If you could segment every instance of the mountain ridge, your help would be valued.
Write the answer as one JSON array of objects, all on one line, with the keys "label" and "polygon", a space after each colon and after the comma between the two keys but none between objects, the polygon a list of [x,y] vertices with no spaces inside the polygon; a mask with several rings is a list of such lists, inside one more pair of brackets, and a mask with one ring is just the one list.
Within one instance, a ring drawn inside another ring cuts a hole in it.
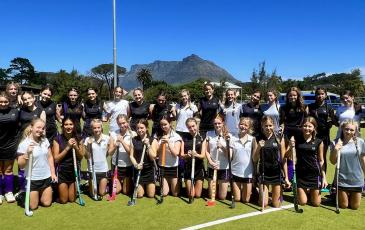
[{"label": "mountain ridge", "polygon": [[204,78],[208,79],[212,81],[219,81],[225,79],[230,82],[240,82],[230,74],[224,69],[220,67],[211,61],[202,59],[202,58],[195,54],[193,54],[182,59],[182,61],[165,61],[157,60],[151,63],[147,64],[136,64],[132,65],[130,70],[124,76],[120,78],[119,85],[123,85],[123,88],[130,89],[139,86],[139,82],[137,82],[136,77],[137,74],[140,69],[145,68],[150,69],[152,76],[153,80],[164,81],[169,84],[181,84],[188,83],[195,80],[200,78]]}]

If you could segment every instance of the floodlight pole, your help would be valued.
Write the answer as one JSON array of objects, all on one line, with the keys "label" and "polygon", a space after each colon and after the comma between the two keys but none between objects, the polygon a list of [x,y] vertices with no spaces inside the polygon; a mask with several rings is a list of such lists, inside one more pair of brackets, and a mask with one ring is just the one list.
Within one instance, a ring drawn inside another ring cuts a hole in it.
[{"label": "floodlight pole", "polygon": [[116,43],[116,0],[113,0],[113,55],[114,73],[114,88],[116,87],[118,83],[117,80],[117,55],[116,50],[117,52]]}]

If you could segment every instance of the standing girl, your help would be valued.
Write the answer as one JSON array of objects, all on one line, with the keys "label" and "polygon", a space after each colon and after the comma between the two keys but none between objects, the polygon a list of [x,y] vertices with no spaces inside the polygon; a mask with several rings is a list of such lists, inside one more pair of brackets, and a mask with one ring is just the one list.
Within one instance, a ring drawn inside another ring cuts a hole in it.
[{"label": "standing girl", "polygon": [[102,133],[102,121],[99,119],[93,119],[90,124],[92,131],[92,136],[87,137],[84,142],[85,148],[85,154],[86,158],[90,161],[90,160],[94,161],[93,169],[95,170],[96,174],[96,178],[98,189],[98,193],[102,198],[106,193],[106,189],[108,181],[107,173],[109,169],[107,161],[107,156],[113,154],[115,150],[115,147],[113,138]]},{"label": "standing girl", "polygon": [[[186,126],[189,131],[189,135],[184,138],[182,149],[181,156],[185,161],[184,177],[186,184],[186,190],[189,198],[195,197],[200,199],[202,191],[204,178],[204,167],[205,149],[202,148],[203,139],[198,132],[198,126],[197,121],[193,118],[188,118],[186,121]],[[194,180],[194,186],[192,183],[191,172],[192,174],[192,157],[196,158],[195,159]],[[195,144],[195,149],[195,153],[193,150],[193,144]],[[195,139],[195,143],[194,142],[194,137]],[[192,186],[194,187],[192,190]]]},{"label": "standing girl", "polygon": [[76,157],[79,162],[84,157],[84,152],[81,138],[77,135],[76,128],[73,121],[69,118],[65,118],[62,122],[62,133],[55,138],[53,142],[53,156],[55,161],[58,165],[58,186],[59,202],[63,204],[70,202],[74,202],[76,199],[75,175],[74,168],[73,155],[73,151],[75,151]]},{"label": "standing girl", "polygon": [[358,123],[353,120],[345,120],[341,125],[341,134],[339,139],[337,139],[331,143],[331,147],[330,160],[332,164],[336,164],[338,161],[338,157],[340,157],[340,161],[338,189],[339,204],[340,208],[346,208],[348,207],[355,210],[360,207],[362,189],[364,185],[365,159],[365,143],[363,139],[358,136]]},{"label": "standing girl", "polygon": [[[119,193],[121,190],[123,194],[129,194],[133,186],[132,185],[133,166],[129,156],[130,148],[133,135],[129,128],[128,117],[123,114],[119,114],[116,119],[119,128],[116,132],[112,132],[111,135],[115,141],[115,144],[119,151],[119,155],[116,151],[112,157],[112,170],[114,173],[114,169],[117,165],[118,169],[118,173],[117,188],[116,192]],[[118,159],[116,159],[117,155],[118,155]]]},{"label": "standing girl", "polygon": [[[35,97],[33,93],[27,91],[22,93],[22,96],[23,106],[20,110],[19,117],[20,129],[18,135],[18,137],[19,141],[22,137],[23,133],[27,127],[31,124],[32,120],[39,118],[43,120],[44,121],[46,121],[46,115],[44,111],[39,107],[38,108],[35,104]],[[18,178],[19,192],[24,192],[25,190],[25,185],[24,170],[21,168],[19,168],[18,173]]]},{"label": "standing girl", "polygon": [[[22,168],[26,168],[26,177],[30,177],[31,182],[30,187],[30,209],[34,210],[38,208],[39,203],[43,206],[47,207],[51,205],[52,201],[52,192],[51,183],[57,181],[54,165],[54,161],[50,147],[50,143],[45,136],[45,120],[39,119],[34,119],[24,132],[24,138],[19,145],[17,152],[18,152],[18,165]],[[32,165],[28,165],[28,159],[32,153],[33,160]],[[28,171],[28,167],[32,167],[32,175],[27,175]]]},{"label": "standing girl", "polygon": [[209,192],[209,196],[212,197],[212,185],[214,182],[212,182],[214,170],[217,170],[217,180],[216,184],[218,184],[218,198],[222,200],[226,198],[230,175],[228,168],[228,159],[226,145],[225,137],[229,135],[228,131],[224,123],[224,120],[222,116],[218,115],[213,121],[214,126],[214,130],[207,132],[207,136],[203,143],[203,149],[206,149],[206,157],[208,161],[208,176],[209,180],[208,182]]},{"label": "standing girl", "polygon": [[220,112],[221,108],[220,106],[220,102],[218,98],[214,96],[214,87],[212,83],[206,83],[204,86],[204,91],[205,97],[201,98],[199,104],[199,112],[201,117],[199,134],[200,133],[204,139],[206,136],[207,131],[211,131],[215,129],[214,128],[213,122],[215,118]]},{"label": "standing girl", "polygon": [[97,96],[97,90],[93,88],[89,88],[87,91],[87,96],[88,98],[84,105],[83,117],[84,121],[83,132],[82,136],[85,138],[92,135],[93,134],[91,125],[91,121],[94,119],[101,119],[102,117],[102,107],[100,102]]},{"label": "standing girl", "polygon": [[169,195],[168,194],[170,190],[173,196],[177,197],[179,192],[178,173],[178,166],[180,150],[182,141],[181,137],[173,130],[171,126],[169,117],[164,117],[160,120],[160,124],[162,131],[162,135],[158,136],[153,140],[151,148],[152,148],[153,155],[158,155],[158,165],[160,169],[160,174],[161,180],[163,184],[163,192],[161,195],[165,196]]},{"label": "standing girl", "polygon": [[192,118],[197,112],[198,111],[197,106],[192,103],[190,98],[190,94],[188,90],[184,89],[180,91],[180,103],[176,104],[175,108],[173,108],[172,114],[176,119],[176,131],[184,140],[184,137],[189,136],[189,131],[186,125],[186,121],[188,118]]},{"label": "standing girl", "polygon": [[119,130],[119,127],[117,123],[117,119],[118,115],[122,114],[127,115],[128,113],[129,108],[129,104],[127,100],[122,99],[123,97],[123,93],[124,91],[122,87],[118,86],[114,88],[114,100],[104,104],[104,110],[105,110],[107,114],[107,118],[110,122],[109,130],[112,132],[115,132]]},{"label": "standing girl", "polygon": [[6,201],[10,203],[16,201],[13,194],[14,186],[14,181],[13,168],[14,160],[16,157],[16,153],[18,141],[17,136],[18,132],[19,112],[17,108],[10,107],[10,98],[6,93],[2,92],[0,94],[0,204],[2,204],[4,198],[2,189],[4,184],[5,191],[4,189]]},{"label": "standing girl", "polygon": [[326,89],[318,87],[315,92],[316,101],[308,106],[309,111],[309,115],[315,118],[318,125],[317,130],[316,137],[322,139],[323,143],[323,150],[324,168],[326,172],[327,166],[327,161],[326,156],[329,144],[330,144],[330,130],[333,124],[337,124],[337,118],[334,110],[331,106],[326,103],[327,93]]},{"label": "standing girl", "polygon": [[251,96],[250,102],[241,106],[240,114],[240,118],[243,117],[247,117],[252,119],[253,123],[253,131],[252,135],[256,137],[259,135],[261,129],[260,126],[260,121],[263,115],[260,107],[261,93],[259,90],[255,90]]},{"label": "standing girl", "polygon": [[[299,139],[302,132],[302,128],[304,118],[308,115],[308,110],[307,106],[305,106],[303,98],[299,89],[293,86],[286,94],[286,103],[280,109],[280,123],[283,127],[284,135],[287,140],[294,136],[295,139]],[[287,163],[287,168],[290,181],[293,176],[293,163],[290,159],[286,159]]]},{"label": "standing girl", "polygon": [[234,183],[233,184],[233,190],[234,196],[236,201],[241,201],[241,199],[244,204],[250,202],[250,197],[252,193],[252,187],[254,170],[253,159],[253,154],[255,153],[257,146],[256,139],[250,134],[252,131],[252,120],[249,118],[241,118],[239,124],[239,128],[240,132],[239,134],[239,138],[235,139],[233,144],[232,159],[232,173]]},{"label": "standing girl", "polygon": [[276,137],[274,131],[275,129],[274,124],[274,120],[270,117],[264,116],[261,121],[263,136],[259,137],[257,149],[254,155],[254,163],[258,162],[258,166],[260,186],[260,191],[259,204],[263,203],[265,207],[268,205],[268,195],[269,186],[271,186],[272,196],[272,203],[273,207],[280,207],[281,185],[284,181],[283,180],[285,177],[285,183],[289,184],[288,180],[287,175],[283,176],[282,165],[286,149],[285,146],[285,142],[283,138],[280,140]]},{"label": "standing girl", "polygon": [[[134,166],[135,171],[141,170],[140,178],[137,193],[137,197],[140,198],[146,193],[147,198],[155,198],[155,172],[154,161],[156,157],[156,152],[152,151],[152,148],[150,148],[152,141],[148,134],[148,121],[144,119],[137,120],[136,128],[137,136],[132,139],[132,144],[130,152],[130,158]],[[141,163],[143,151],[144,146],[146,146],[146,150],[143,161],[143,165]],[[137,172],[134,173],[135,176],[134,181],[136,181]]]},{"label": "standing girl", "polygon": [[77,89],[76,88],[72,88],[68,90],[67,100],[66,101],[62,103],[61,107],[57,107],[57,120],[61,123],[62,123],[62,119],[67,118],[71,118],[71,119],[74,123],[76,130],[79,135],[81,134],[81,124],[80,120],[82,116],[83,109],[83,105],[79,100],[79,94]]},{"label": "standing girl", "polygon": [[299,136],[299,139],[291,139],[291,148],[295,147],[297,160],[296,167],[297,185],[298,203],[303,206],[308,203],[307,193],[310,197],[310,201],[313,206],[318,207],[321,202],[321,198],[320,189],[327,186],[326,176],[324,168],[324,145],[322,140],[316,137],[317,121],[312,117],[306,117],[303,122],[302,135],[303,136]]},{"label": "standing girl", "polygon": [[47,85],[48,86],[44,86],[41,90],[41,98],[40,100],[36,102],[36,106],[40,108],[45,112],[46,116],[46,136],[52,146],[53,142],[53,141],[56,136],[58,132],[57,130],[56,119],[56,105],[51,99],[51,98],[53,94],[53,89],[51,86]]},{"label": "standing girl", "polygon": [[280,136],[282,135],[282,131],[280,128],[280,116],[279,118],[280,105],[278,101],[278,93],[275,89],[271,89],[267,91],[266,98],[267,104],[262,105],[261,108],[261,109],[264,115],[272,117],[275,124],[275,129],[274,131],[276,135]]},{"label": "standing girl", "polygon": [[[360,116],[362,111],[361,106],[354,101],[354,96],[352,92],[348,90],[346,90],[341,94],[341,98],[343,105],[338,107],[336,114],[338,121],[339,125],[340,124],[346,120],[353,120],[359,123],[361,118]],[[337,133],[337,138],[339,138],[341,134],[342,131],[340,126]]]},{"label": "standing girl", "polygon": [[133,90],[134,101],[129,104],[128,118],[129,116],[130,118],[130,126],[133,131],[136,131],[136,124],[139,119],[148,119],[149,115],[149,109],[150,105],[149,103],[144,101],[143,89],[137,88]]},{"label": "standing girl", "polygon": [[239,133],[239,129],[238,127],[240,116],[241,105],[236,102],[237,93],[236,91],[232,89],[228,89],[225,93],[225,102],[223,106],[223,111],[225,118],[225,122],[226,126],[229,131],[233,136],[238,137]]},{"label": "standing girl", "polygon": [[10,102],[10,107],[13,108],[19,108],[22,104],[23,103],[21,98],[20,91],[21,93],[21,88],[19,84],[14,82],[11,82],[6,85],[6,92],[9,98]]},{"label": "standing girl", "polygon": [[172,107],[167,101],[167,96],[165,92],[164,91],[160,91],[157,97],[156,104],[150,105],[150,110],[151,118],[153,122],[152,132],[151,136],[153,137],[156,133],[161,133],[162,131],[160,127],[160,121],[162,117],[167,116],[169,117],[171,115]]}]

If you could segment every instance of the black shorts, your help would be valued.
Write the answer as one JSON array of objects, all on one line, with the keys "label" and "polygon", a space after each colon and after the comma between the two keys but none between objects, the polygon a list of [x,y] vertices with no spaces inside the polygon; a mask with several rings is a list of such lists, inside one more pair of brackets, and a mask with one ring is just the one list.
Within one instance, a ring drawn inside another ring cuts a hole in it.
[{"label": "black shorts", "polygon": [[159,166],[160,174],[161,175],[166,178],[178,178],[178,169],[177,165],[176,167],[165,167]]},{"label": "black shorts", "polygon": [[232,174],[233,181],[239,183],[253,183],[253,179],[251,178],[246,178],[240,177],[233,175]]},{"label": "black shorts", "polygon": [[[228,181],[230,178],[230,173],[228,169],[220,169],[222,170],[217,170],[217,180],[219,180]],[[214,170],[212,168],[208,168],[208,174],[207,176],[209,179],[213,179]]]},{"label": "black shorts", "polygon": [[51,177],[48,178],[40,180],[33,180],[31,181],[30,190],[33,191],[40,191],[38,192],[42,191],[47,188],[51,186],[52,182],[52,181]]},{"label": "black shorts", "polygon": [[362,187],[346,187],[338,186],[338,189],[346,192],[351,192],[362,193],[363,189]]},{"label": "black shorts", "polygon": [[[133,175],[133,166],[128,166],[126,167],[118,167],[118,177],[121,181],[122,180],[125,178],[134,176]],[[114,172],[115,167],[116,166],[112,165],[112,177]]]},{"label": "black shorts", "polygon": [[[139,182],[139,184],[146,184],[155,183],[155,168],[153,167],[146,167],[148,168],[143,168],[141,171]],[[136,169],[134,169],[134,182],[135,184],[138,174],[138,170]]]},{"label": "black shorts", "polygon": [[[205,172],[202,164],[199,168],[199,164],[198,166],[197,164],[198,167],[195,168],[194,177],[195,180],[204,180],[205,176]],[[184,174],[184,179],[189,180],[191,180],[191,168],[189,167],[185,167]]]},{"label": "black shorts", "polygon": [[76,182],[75,181],[75,173],[73,167],[60,167],[58,171],[58,182],[59,184],[63,183],[67,183],[67,184]]},{"label": "black shorts", "polygon": [[307,189],[313,189],[317,190],[321,188],[321,178],[317,176],[318,177],[308,176],[305,176],[301,177],[297,177],[297,186],[298,188]]},{"label": "black shorts", "polygon": [[97,184],[99,185],[100,181],[105,178],[106,179],[108,179],[108,173],[106,172],[97,172],[95,173],[96,175]]}]

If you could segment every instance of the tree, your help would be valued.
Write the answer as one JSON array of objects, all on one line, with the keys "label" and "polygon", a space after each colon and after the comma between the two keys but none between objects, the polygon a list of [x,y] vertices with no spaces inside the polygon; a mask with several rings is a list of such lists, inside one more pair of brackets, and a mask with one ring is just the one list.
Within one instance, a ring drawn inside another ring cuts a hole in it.
[{"label": "tree", "polygon": [[143,68],[137,72],[136,79],[142,85],[142,89],[145,90],[149,87],[153,79],[152,76],[152,74],[150,70],[151,69]]},{"label": "tree", "polygon": [[0,68],[0,84],[5,84],[6,80],[8,79],[8,75],[6,73],[6,69],[4,69]]},{"label": "tree", "polygon": [[33,81],[35,80],[35,76],[36,76],[34,67],[33,66],[28,59],[24,58],[18,57],[11,60],[11,63],[9,68],[8,68],[6,72],[10,75],[13,81],[18,82],[21,84],[29,84]]},{"label": "tree", "polygon": [[[112,97],[114,85],[114,80],[113,82],[114,74],[114,65],[112,64],[101,64],[91,69],[91,77],[93,77],[102,80],[101,83],[101,85],[99,85],[99,89],[102,89],[105,82],[107,85],[107,87],[109,91],[109,99]],[[117,78],[121,75],[125,74],[126,70],[124,67],[117,66]]]}]

